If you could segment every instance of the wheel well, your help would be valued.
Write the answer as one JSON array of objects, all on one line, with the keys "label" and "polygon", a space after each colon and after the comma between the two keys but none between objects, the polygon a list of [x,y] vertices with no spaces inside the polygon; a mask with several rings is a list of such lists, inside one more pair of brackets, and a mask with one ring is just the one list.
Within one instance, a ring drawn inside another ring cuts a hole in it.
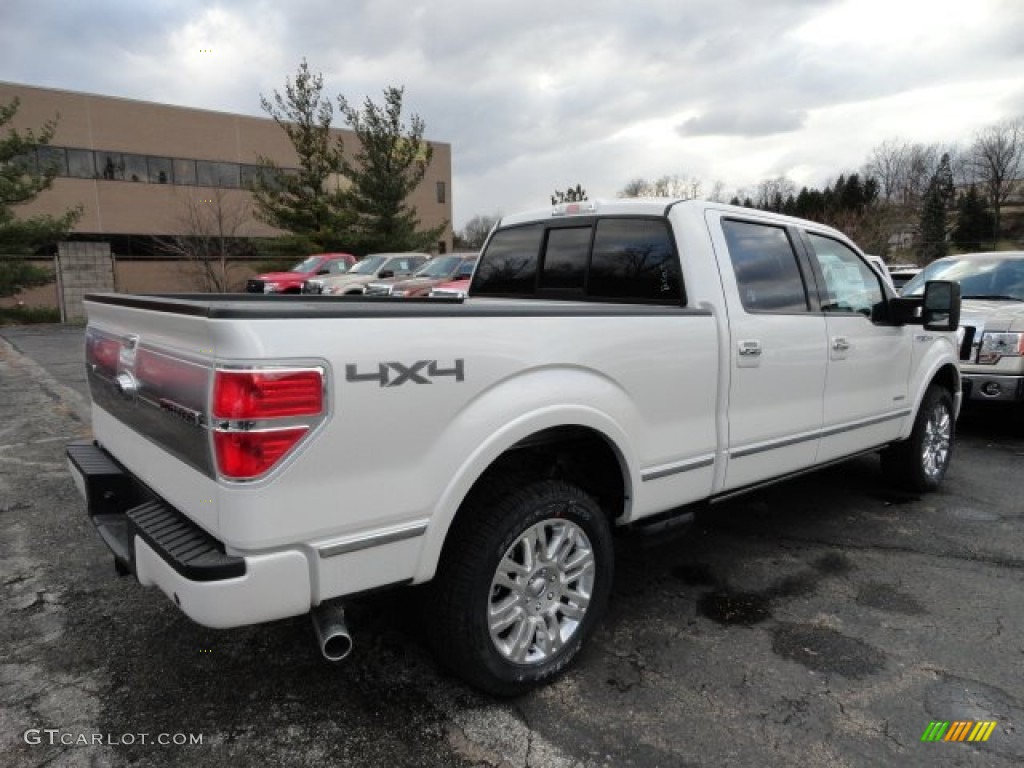
[{"label": "wheel well", "polygon": [[941,386],[947,389],[952,396],[959,390],[960,386],[959,376],[954,366],[950,365],[945,365],[937,371],[931,382],[932,384]]},{"label": "wheel well", "polygon": [[617,452],[603,435],[590,428],[575,426],[563,426],[544,430],[519,441],[508,449],[490,465],[476,482],[470,492],[485,484],[496,474],[507,473],[530,478],[560,479],[573,484],[593,496],[612,522],[624,513],[627,494],[622,466]]}]

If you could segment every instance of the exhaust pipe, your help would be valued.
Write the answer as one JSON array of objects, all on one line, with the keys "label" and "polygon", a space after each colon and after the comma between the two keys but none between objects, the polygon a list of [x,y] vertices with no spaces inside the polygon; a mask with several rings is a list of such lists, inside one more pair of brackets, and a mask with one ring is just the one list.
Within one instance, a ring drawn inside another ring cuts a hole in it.
[{"label": "exhaust pipe", "polygon": [[346,624],[344,608],[340,603],[324,603],[312,610],[310,614],[320,649],[325,659],[332,662],[340,662],[350,654],[353,646],[352,639]]}]

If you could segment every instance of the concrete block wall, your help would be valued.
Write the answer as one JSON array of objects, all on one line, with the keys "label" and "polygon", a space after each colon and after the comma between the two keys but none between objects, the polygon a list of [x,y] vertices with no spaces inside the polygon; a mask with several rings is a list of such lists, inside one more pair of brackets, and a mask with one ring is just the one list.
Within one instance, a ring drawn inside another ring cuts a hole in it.
[{"label": "concrete block wall", "polygon": [[58,297],[64,322],[72,322],[85,319],[83,300],[85,293],[110,292],[116,290],[115,282],[114,261],[108,243],[74,242],[63,242],[58,245],[57,267]]}]

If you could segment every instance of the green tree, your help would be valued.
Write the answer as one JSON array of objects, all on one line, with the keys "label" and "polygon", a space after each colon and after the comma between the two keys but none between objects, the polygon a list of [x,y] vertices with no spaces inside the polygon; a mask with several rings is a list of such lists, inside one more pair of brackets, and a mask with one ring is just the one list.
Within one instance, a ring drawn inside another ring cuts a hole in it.
[{"label": "green tree", "polygon": [[574,187],[569,187],[566,191],[556,190],[551,197],[551,205],[556,205],[564,203],[579,202],[588,200],[587,193],[579,183]]},{"label": "green tree", "polygon": [[341,157],[342,172],[350,184],[344,195],[349,212],[355,216],[351,229],[353,247],[360,253],[395,251],[422,251],[431,249],[447,228],[447,222],[432,229],[422,231],[415,209],[405,202],[425,177],[433,155],[432,147],[424,138],[425,123],[417,113],[410,116],[408,125],[402,119],[404,87],[385,87],[383,105],[377,105],[368,97],[360,109],[355,108],[342,96],[338,96],[338,104],[346,123],[358,138],[358,148],[352,160]]},{"label": "green tree", "polygon": [[[80,207],[72,209],[59,216],[40,215],[29,217],[16,217],[15,208],[33,200],[52,185],[58,169],[53,166],[39,165],[40,149],[48,145],[56,130],[57,122],[55,118],[44,123],[38,132],[28,129],[20,131],[7,127],[5,135],[0,135],[0,255],[0,297],[13,295],[23,288],[43,284],[53,279],[48,271],[37,268],[19,257],[67,237],[82,212]],[[0,129],[10,125],[19,108],[19,101],[17,97],[5,105],[0,105]]]},{"label": "green tree", "polygon": [[927,264],[947,254],[947,208],[954,194],[953,180],[949,153],[944,153],[926,188],[922,208],[920,222],[921,241],[919,248],[919,260]]},{"label": "green tree", "polygon": [[273,100],[261,95],[261,107],[285,132],[298,157],[299,171],[286,172],[268,157],[259,157],[261,171],[253,187],[255,214],[262,221],[289,234],[277,241],[272,249],[291,255],[314,252],[348,250],[351,246],[351,229],[357,221],[341,183],[344,167],[342,141],[330,133],[334,114],[332,102],[323,97],[323,75],[310,73],[307,62],[303,60],[293,81],[287,78],[284,95],[275,90]]},{"label": "green tree", "polygon": [[960,193],[957,202],[957,214],[954,228],[952,232],[952,240],[960,247],[969,251],[981,250],[984,243],[991,242],[994,234],[994,217],[986,199],[978,193],[976,187],[972,183],[965,192]]}]

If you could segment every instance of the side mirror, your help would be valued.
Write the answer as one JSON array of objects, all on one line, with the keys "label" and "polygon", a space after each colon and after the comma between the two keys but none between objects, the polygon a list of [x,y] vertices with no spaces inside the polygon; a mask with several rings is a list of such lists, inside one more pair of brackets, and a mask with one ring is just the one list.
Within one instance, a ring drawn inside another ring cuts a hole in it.
[{"label": "side mirror", "polygon": [[325,275],[330,274],[330,269],[326,268],[325,268],[318,270],[316,274],[319,275]]},{"label": "side mirror", "polygon": [[931,331],[955,331],[959,327],[961,304],[961,291],[959,283],[954,281],[928,281],[925,288],[922,306],[922,318],[924,329]]},{"label": "side mirror", "polygon": [[382,270],[377,276],[382,279],[394,277],[394,270]]}]

